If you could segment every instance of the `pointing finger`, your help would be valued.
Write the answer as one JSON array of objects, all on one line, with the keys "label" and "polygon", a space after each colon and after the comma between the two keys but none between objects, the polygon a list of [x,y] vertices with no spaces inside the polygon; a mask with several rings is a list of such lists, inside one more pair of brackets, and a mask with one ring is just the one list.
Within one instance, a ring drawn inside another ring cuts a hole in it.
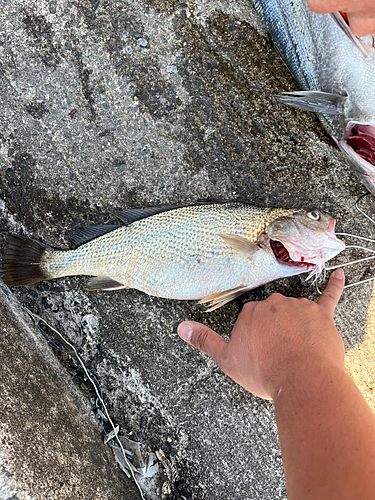
[{"label": "pointing finger", "polygon": [[328,283],[326,288],[320,296],[317,303],[333,316],[334,311],[341,296],[344,287],[345,281],[344,274],[341,269],[337,269],[331,276]]},{"label": "pointing finger", "polygon": [[373,0],[311,0],[307,0],[308,5],[311,10],[317,13],[328,13],[337,11],[346,12],[364,12],[371,13],[373,8]]},{"label": "pointing finger", "polygon": [[191,321],[187,322],[184,322],[179,325],[177,331],[178,335],[184,340],[201,351],[209,355],[220,367],[221,365],[221,360],[223,359],[225,350],[227,346],[227,342],[218,334],[203,324],[196,322]]},{"label": "pointing finger", "polygon": [[[364,36],[369,35],[375,32],[375,19],[373,16],[372,18],[358,17],[352,15],[348,15],[351,30],[353,34],[360,37]],[[375,16],[375,11],[374,14]]]}]

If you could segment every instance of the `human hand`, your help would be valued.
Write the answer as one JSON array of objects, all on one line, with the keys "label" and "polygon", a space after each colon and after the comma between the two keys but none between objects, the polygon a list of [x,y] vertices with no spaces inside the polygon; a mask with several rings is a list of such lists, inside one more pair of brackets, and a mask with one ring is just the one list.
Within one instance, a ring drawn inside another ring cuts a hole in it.
[{"label": "human hand", "polygon": [[211,357],[226,374],[248,391],[264,399],[274,399],[282,386],[298,383],[299,378],[304,377],[306,373],[328,365],[334,365],[344,369],[344,344],[334,324],[333,314],[344,287],[344,275],[340,268],[331,276],[326,288],[316,303],[303,298],[288,298],[276,293],[263,301],[246,303],[243,308],[232,331],[231,337],[228,342],[209,328],[197,322],[188,321],[180,324],[177,331],[181,338]]},{"label": "human hand", "polygon": [[338,11],[347,14],[350,27],[354,35],[359,36],[365,36],[375,33],[375,0],[307,0],[309,8],[313,11],[320,14],[325,13],[329,13]]}]

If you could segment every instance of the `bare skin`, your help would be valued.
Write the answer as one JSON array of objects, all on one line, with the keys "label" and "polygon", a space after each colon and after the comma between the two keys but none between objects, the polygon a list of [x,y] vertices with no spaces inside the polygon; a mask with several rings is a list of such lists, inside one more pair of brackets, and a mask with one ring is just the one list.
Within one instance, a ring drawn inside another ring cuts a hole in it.
[{"label": "bare skin", "polygon": [[338,11],[347,14],[349,23],[353,34],[357,36],[365,36],[375,33],[375,0],[307,0],[308,5],[311,10],[317,13],[329,13]]},{"label": "bare skin", "polygon": [[334,324],[333,313],[343,290],[344,280],[342,271],[338,270],[330,279],[325,290],[316,303],[305,299],[287,298],[279,294],[274,294],[264,301],[247,303],[240,314],[228,342],[207,327],[197,322],[183,322],[178,329],[178,334],[191,345],[210,355],[224,372],[247,390],[260,397],[274,401],[287,485],[289,500],[351,500],[359,498],[363,500],[373,500],[375,489],[375,416],[354,384],[344,370],[344,344]]}]

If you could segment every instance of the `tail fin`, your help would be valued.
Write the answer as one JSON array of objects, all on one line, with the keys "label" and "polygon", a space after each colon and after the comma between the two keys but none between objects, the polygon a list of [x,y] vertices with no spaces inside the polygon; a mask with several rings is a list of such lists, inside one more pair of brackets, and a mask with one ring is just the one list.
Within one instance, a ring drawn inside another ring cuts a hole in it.
[{"label": "tail fin", "polygon": [[48,246],[26,237],[15,235],[8,235],[3,258],[1,264],[1,276],[5,284],[11,286],[17,286],[30,284],[39,282],[51,278],[43,270],[40,265],[43,254],[47,250],[52,250]]}]

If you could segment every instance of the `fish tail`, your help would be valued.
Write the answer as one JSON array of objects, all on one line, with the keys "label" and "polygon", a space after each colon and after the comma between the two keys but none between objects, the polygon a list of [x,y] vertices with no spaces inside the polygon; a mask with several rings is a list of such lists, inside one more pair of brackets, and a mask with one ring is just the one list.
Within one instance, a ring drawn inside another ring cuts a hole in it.
[{"label": "fish tail", "polygon": [[23,236],[15,235],[8,235],[0,270],[1,276],[5,284],[11,286],[17,286],[26,285],[39,282],[43,280],[51,278],[42,267],[42,258],[46,251],[52,250],[49,246]]}]

